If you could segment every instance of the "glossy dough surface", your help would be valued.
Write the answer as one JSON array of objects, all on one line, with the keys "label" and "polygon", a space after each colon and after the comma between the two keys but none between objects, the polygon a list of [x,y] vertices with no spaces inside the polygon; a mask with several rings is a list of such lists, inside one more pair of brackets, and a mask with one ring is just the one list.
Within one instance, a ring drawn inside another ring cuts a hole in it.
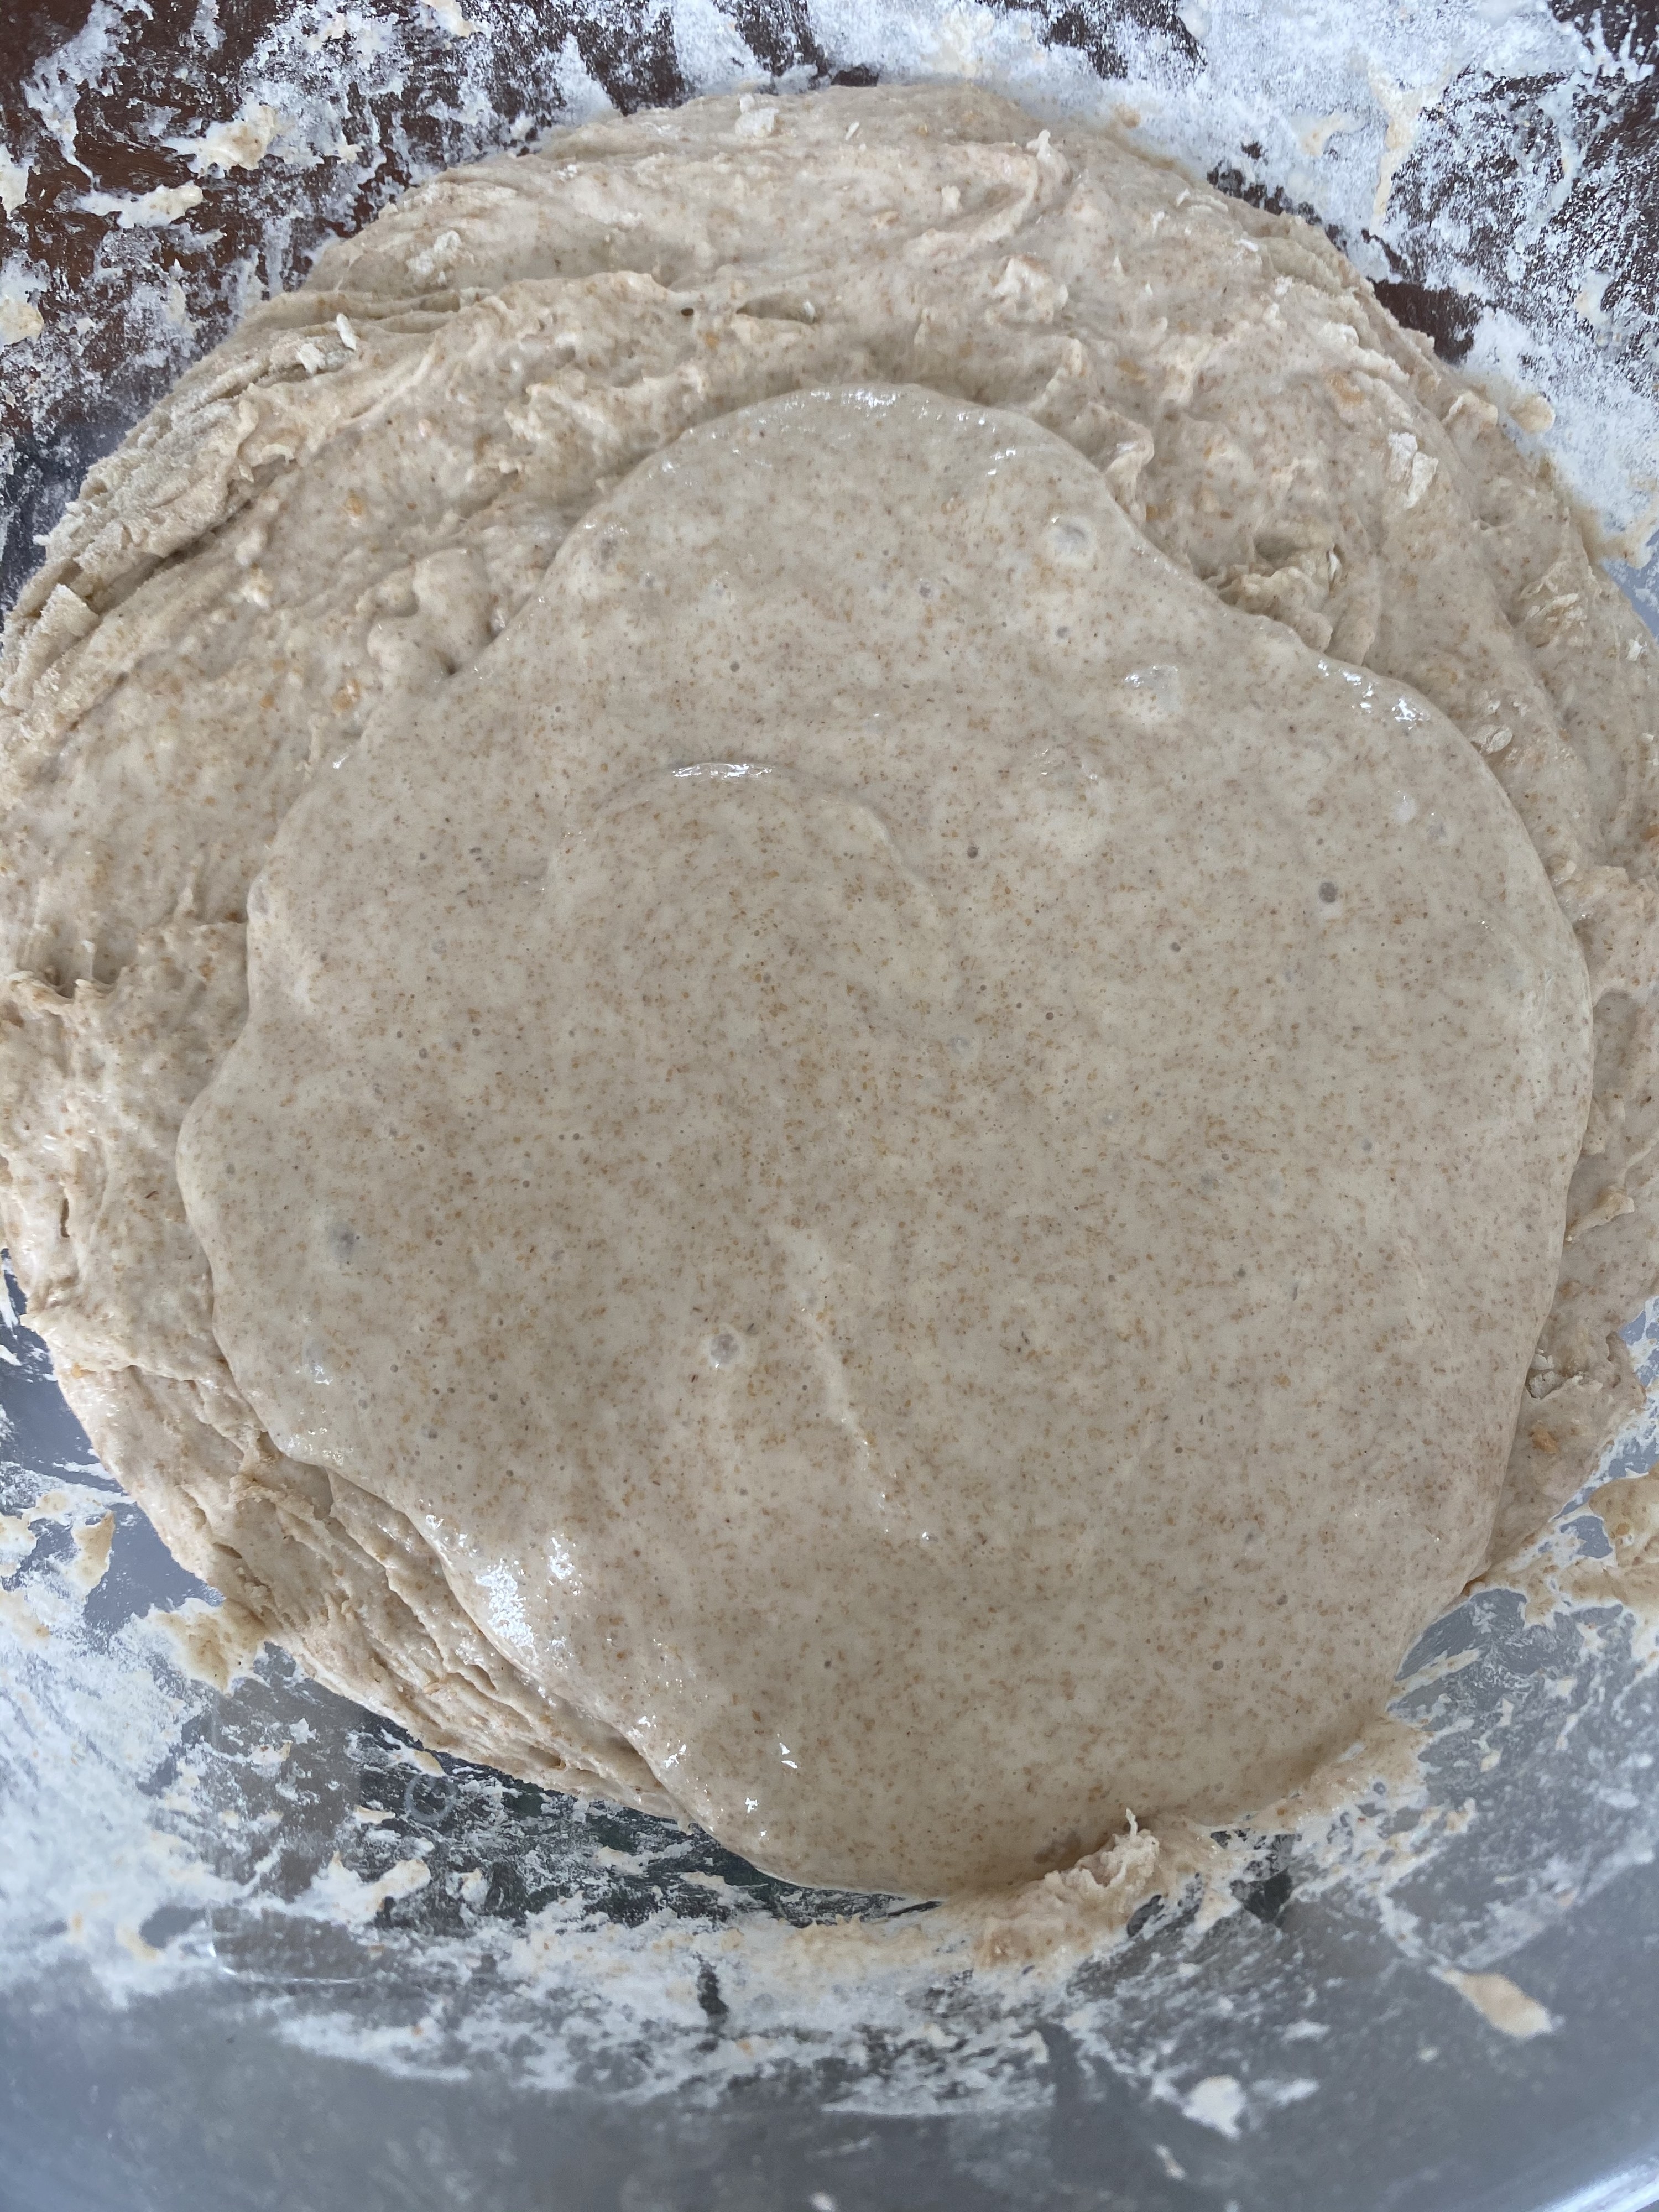
[{"label": "glossy dough surface", "polygon": [[926,1891],[1029,1877],[1146,1814],[1245,1814],[1358,1730],[1412,1637],[1488,1556],[1571,1491],[1632,1387],[1611,1333],[1650,1280],[1652,657],[1556,495],[1514,455],[1489,408],[1402,337],[1322,240],[1223,201],[1101,134],[1054,138],[983,94],[938,89],[729,102],[595,126],[415,193],[210,356],[88,486],[8,635],[6,1237],[74,1403],[175,1547],[323,1674],[447,1748],[699,1820],[760,1863],[799,1878]]}]

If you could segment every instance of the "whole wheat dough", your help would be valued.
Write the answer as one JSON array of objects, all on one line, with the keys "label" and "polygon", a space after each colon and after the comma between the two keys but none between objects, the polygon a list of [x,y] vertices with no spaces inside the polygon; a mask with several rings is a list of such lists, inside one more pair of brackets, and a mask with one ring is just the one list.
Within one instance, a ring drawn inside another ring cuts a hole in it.
[{"label": "whole wheat dough", "polygon": [[1136,1812],[1243,1815],[1357,1731],[1419,1627],[1575,1486],[1634,1389],[1614,1330],[1652,1285],[1652,653],[1559,495],[1317,235],[1225,201],[1102,132],[1046,133],[1007,104],[964,88],[722,100],[593,125],[414,192],[210,356],[85,487],[7,632],[5,1237],[71,1401],[174,1549],[325,1678],[447,1749],[700,1822],[792,1876],[921,1892],[1018,1880],[1097,1845]]}]

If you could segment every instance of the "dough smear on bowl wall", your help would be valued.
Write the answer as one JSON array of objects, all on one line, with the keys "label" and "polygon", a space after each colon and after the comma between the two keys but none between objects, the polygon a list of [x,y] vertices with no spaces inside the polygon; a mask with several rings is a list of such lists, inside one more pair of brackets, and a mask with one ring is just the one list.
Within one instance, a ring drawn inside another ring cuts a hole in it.
[{"label": "dough smear on bowl wall", "polygon": [[1006,102],[959,88],[721,100],[591,126],[416,191],[247,321],[88,481],[8,631],[6,1240],[73,1404],[175,1551],[317,1672],[442,1747],[697,1822],[793,1879],[924,1893],[1021,1881],[1105,1843],[1135,1813],[1243,1818],[1359,1733],[1419,1629],[1577,1485],[1634,1389],[1613,1332],[1651,1286],[1652,653],[1557,495],[1508,445],[1494,410],[1395,327],[1323,239],[1209,193],[1099,131],[1045,132]]}]

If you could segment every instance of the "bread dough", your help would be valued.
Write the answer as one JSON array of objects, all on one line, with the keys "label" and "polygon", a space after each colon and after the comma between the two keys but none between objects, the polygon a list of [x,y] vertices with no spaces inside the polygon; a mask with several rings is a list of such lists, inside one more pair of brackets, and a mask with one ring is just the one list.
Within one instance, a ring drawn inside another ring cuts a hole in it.
[{"label": "bread dough", "polygon": [[459,1606],[548,1697],[629,1742],[690,1815],[748,1857],[800,1880],[918,1893],[1030,1878],[1107,1840],[1126,1807],[1223,1820],[1276,1798],[1376,1711],[1407,1642],[1480,1564],[1528,1362],[1549,1303],[1589,1096],[1590,1019],[1583,961],[1514,808],[1443,718],[1230,608],[1146,544],[1089,461],[1028,420],[916,391],[857,387],[769,401],[684,434],[590,510],[507,633],[421,712],[378,726],[289,814],[254,892],[248,1025],[184,1124],[180,1182],[214,1275],[216,1331],[239,1385],[281,1450],[387,1500],[426,1534]]},{"label": "bread dough", "polygon": [[1019,1879],[1098,1843],[1135,1811],[1243,1814],[1357,1729],[1417,1628],[1506,1541],[1571,1492],[1633,1387],[1613,1332],[1652,1279],[1653,659],[1559,495],[1313,233],[1223,200],[1100,131],[1042,132],[1009,105],[962,87],[720,101],[591,126],[414,192],[220,348],[88,482],[7,633],[5,1234],[72,1402],[174,1548],[323,1676],[448,1749],[700,1821],[763,1864],[798,1877],[920,1891]]}]

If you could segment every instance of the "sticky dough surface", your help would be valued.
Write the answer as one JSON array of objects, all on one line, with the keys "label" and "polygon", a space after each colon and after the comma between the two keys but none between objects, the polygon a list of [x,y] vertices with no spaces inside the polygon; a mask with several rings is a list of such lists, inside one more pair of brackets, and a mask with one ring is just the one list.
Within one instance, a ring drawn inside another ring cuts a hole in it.
[{"label": "sticky dough surface", "polygon": [[1652,1279],[1652,656],[1557,495],[1317,237],[1212,195],[1100,133],[1043,134],[1007,105],[960,89],[839,94],[605,123],[419,191],[259,311],[89,480],[8,632],[3,922],[13,975],[0,1046],[7,1241],[72,1401],[174,1548],[319,1673],[444,1748],[702,1822],[761,1863],[799,1878],[920,1891],[1019,1881],[1097,1844],[1135,1812],[1242,1815],[1358,1732],[1417,1629],[1577,1482],[1632,1388],[1613,1331]]},{"label": "sticky dough surface", "polygon": [[1049,431],[917,392],[847,391],[772,401],[684,436],[593,508],[511,630],[434,711],[371,736],[289,816],[256,892],[247,1029],[185,1125],[182,1188],[214,1272],[216,1329],[238,1382],[281,1449],[386,1498],[429,1536],[459,1605],[542,1687],[627,1738],[680,1803],[731,1845],[794,1877],[917,1892],[1029,1876],[1106,1840],[1128,1806],[1221,1818],[1272,1799],[1376,1709],[1408,1638],[1478,1565],[1527,1367],[1549,1299],[1589,1085],[1583,964],[1516,813],[1449,724],[1216,602],[1143,540],[1091,466]]}]

